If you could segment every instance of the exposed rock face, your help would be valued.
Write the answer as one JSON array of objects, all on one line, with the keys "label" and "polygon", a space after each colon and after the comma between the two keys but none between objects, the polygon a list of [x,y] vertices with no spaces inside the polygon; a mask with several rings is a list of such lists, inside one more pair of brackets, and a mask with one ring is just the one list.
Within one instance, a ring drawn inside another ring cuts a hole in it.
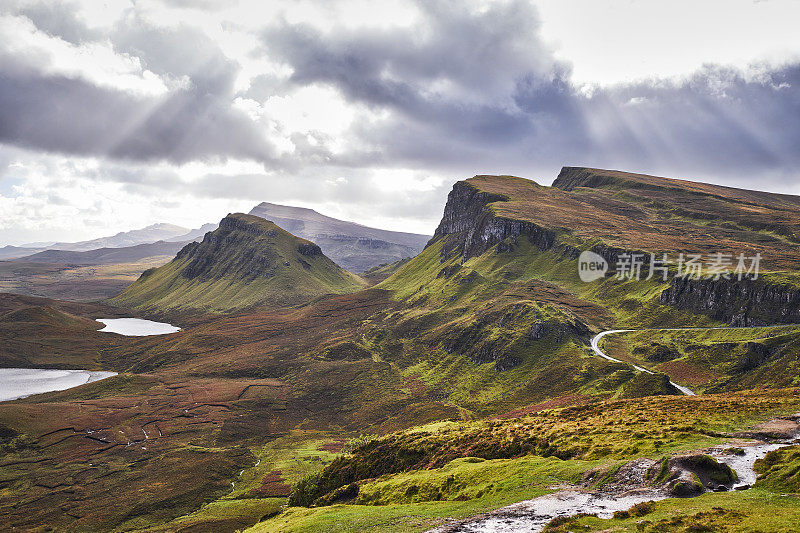
[{"label": "exposed rock face", "polygon": [[[493,209],[492,204],[506,202],[509,198],[497,192],[486,192],[466,180],[455,184],[449,195],[441,221],[428,245],[436,241],[442,241],[442,261],[460,255],[462,265],[469,258],[478,256],[495,246],[497,254],[513,249],[519,237],[525,237],[541,251],[549,250],[567,259],[576,259],[582,250],[570,244],[557,241],[554,229],[526,221],[516,220],[497,214],[504,209]],[[660,303],[699,313],[705,314],[734,326],[752,326],[778,324],[800,323],[800,289],[792,286],[771,284],[764,280],[693,280],[674,278],[660,296]],[[638,190],[653,190],[690,188],[691,198],[707,195],[722,194],[714,187],[666,179],[565,166],[553,186],[568,192],[577,188],[596,188],[611,184],[628,184]],[[615,275],[613,268],[623,253],[641,253],[645,259],[641,264],[640,277],[649,276],[649,255],[644,250],[628,249],[600,243],[590,248],[612,266],[605,276]],[[440,277],[449,277],[456,273],[452,268],[440,271]],[[763,200],[756,192],[751,202]],[[733,191],[739,194],[751,194],[746,191]],[[735,194],[724,188],[726,194]],[[531,209],[537,208],[530,201]]]},{"label": "exposed rock face", "polygon": [[555,233],[532,223],[508,219],[496,216],[488,205],[493,202],[506,200],[504,196],[482,192],[464,181],[456,183],[449,195],[442,219],[431,242],[445,236],[455,236],[451,242],[455,243],[455,248],[443,249],[443,253],[459,253],[462,257],[462,263],[472,257],[480,255],[493,246],[510,237],[514,239],[520,236],[526,236],[532,244],[543,250],[551,249],[555,242]]},{"label": "exposed rock face", "polygon": [[[268,249],[255,248],[249,245],[250,236],[260,236],[274,237],[278,234],[273,230],[265,230],[263,226],[230,215],[222,219],[217,230],[207,233],[202,241],[190,243],[177,254],[177,258],[189,258],[188,263],[181,272],[181,276],[187,279],[199,278],[202,282],[214,278],[221,259],[224,258],[230,262],[227,271],[232,274],[235,270],[244,279],[261,276],[270,277],[274,275],[275,257]],[[238,256],[233,256],[230,250],[237,249]],[[304,245],[309,246],[319,250],[315,244]]]},{"label": "exposed rock face", "polygon": [[709,490],[728,490],[738,479],[736,473],[728,466],[707,455],[701,454],[689,454],[666,458],[657,461],[646,458],[637,459],[622,466],[614,473],[609,476],[608,467],[601,467],[584,472],[582,483],[588,487],[597,483],[598,479],[603,479],[605,491],[620,493],[643,488],[662,490],[672,496],[679,497],[690,497],[697,496]]},{"label": "exposed rock face", "polygon": [[[551,249],[569,259],[576,259],[581,251],[573,246],[556,242],[555,232],[532,223],[500,217],[494,214],[488,204],[508,200],[504,196],[480,191],[464,181],[455,184],[453,189],[449,194],[442,219],[429,244],[442,237],[451,236],[450,240],[443,248],[443,258],[455,252],[462,256],[462,263],[472,257],[479,256],[494,245],[499,244],[497,251],[501,253],[508,250],[505,240],[510,237],[513,245],[518,237],[525,236],[542,251]],[[615,264],[621,254],[629,251],[599,243],[590,249],[600,255],[610,264]],[[647,276],[648,265],[644,264],[642,271]]]},{"label": "exposed rock face", "polygon": [[694,280],[682,278],[674,278],[667,289],[662,292],[659,302],[707,315],[734,326],[757,326],[762,325],[800,323],[800,289],[782,285],[772,285],[759,280]]},{"label": "exposed rock face", "polygon": [[320,247],[312,243],[302,244],[298,246],[298,250],[301,255],[308,256],[322,255],[322,251],[321,251]]}]

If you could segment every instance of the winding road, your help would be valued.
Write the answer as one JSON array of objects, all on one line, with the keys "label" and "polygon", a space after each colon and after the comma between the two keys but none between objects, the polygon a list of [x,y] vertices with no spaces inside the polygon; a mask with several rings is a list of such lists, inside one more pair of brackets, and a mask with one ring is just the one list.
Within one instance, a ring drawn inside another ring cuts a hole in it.
[{"label": "winding road", "polygon": [[[656,328],[624,329],[610,330],[604,331],[594,336],[591,340],[591,348],[595,354],[609,361],[624,363],[633,366],[636,370],[650,374],[654,372],[635,364],[614,358],[606,354],[600,349],[599,344],[600,340],[607,335],[612,334],[639,331],[697,331],[712,330],[735,329],[764,329],[773,328],[796,327],[800,326],[800,324],[779,324],[781,325],[761,326],[742,326],[744,327],[732,326],[700,327],[676,328]],[[670,381],[670,383],[687,396],[695,396],[696,394],[688,388]]]},{"label": "winding road", "polygon": [[[602,332],[595,336],[591,340],[591,347],[594,353],[599,356],[610,361],[631,364],[636,370],[650,374],[654,373],[647,369],[632,363],[628,363],[612,357],[604,353],[599,347],[599,341],[605,336],[610,334],[637,331],[641,330],[621,329],[619,330],[610,330]],[[669,383],[688,396],[694,396],[697,394],[688,388],[677,384],[672,381]],[[689,329],[726,329],[724,328],[686,328]],[[668,331],[676,331],[679,329],[672,329]],[[666,329],[660,331],[667,331]]]}]

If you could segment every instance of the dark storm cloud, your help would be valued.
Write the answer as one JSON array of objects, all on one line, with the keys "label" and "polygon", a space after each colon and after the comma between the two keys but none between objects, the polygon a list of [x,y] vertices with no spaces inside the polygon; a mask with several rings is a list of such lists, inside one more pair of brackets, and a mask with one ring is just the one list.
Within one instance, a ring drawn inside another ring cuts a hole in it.
[{"label": "dark storm cloud", "polygon": [[[265,31],[263,35],[269,56],[285,60],[294,69],[290,81],[298,86],[320,83],[336,86],[347,98],[379,109],[386,108],[402,113],[402,120],[444,126],[450,139],[466,143],[483,143],[502,144],[526,135],[531,129],[531,122],[512,105],[518,76],[563,76],[568,68],[557,64],[537,36],[538,21],[534,9],[528,3],[518,2],[494,7],[484,13],[472,13],[465,4],[457,2],[420,2],[424,18],[421,27],[389,30],[344,30],[325,34],[307,25],[282,24]],[[406,123],[413,130],[415,125]]]},{"label": "dark storm cloud", "polygon": [[[141,161],[165,160],[179,162],[216,157],[251,158],[283,171],[283,181],[314,183],[322,168],[334,168],[363,183],[370,169],[385,167],[422,168],[458,178],[478,172],[509,172],[548,180],[561,165],[587,165],[695,177],[765,176],[764,188],[795,178],[800,156],[800,65],[791,65],[748,77],[735,70],[710,66],[681,81],[652,81],[585,90],[572,84],[570,66],[556,58],[540,36],[538,13],[528,2],[513,1],[480,9],[456,1],[419,1],[420,22],[409,28],[339,28],[323,31],[310,25],[277,20],[260,33],[266,57],[291,67],[288,79],[272,73],[257,76],[241,95],[233,89],[240,65],[199,29],[185,25],[157,28],[129,10],[102,39],[108,39],[116,52],[134,57],[174,88],[162,97],[144,97],[96,85],[80,78],[45,74],[23,59],[0,55],[0,142],[29,149]],[[241,96],[261,101],[314,84],[335,87],[347,101],[377,113],[361,113],[342,140],[343,150],[332,151],[333,140],[318,132],[293,132],[291,123],[273,125],[291,140],[295,149],[277,158],[266,138],[266,127],[231,107],[234,99]],[[43,31],[77,44],[99,37],[72,14],[68,4],[42,3],[26,7],[23,13]],[[240,180],[243,190],[261,191],[254,177]],[[126,184],[134,178],[119,175]]]},{"label": "dark storm cloud", "polygon": [[[131,13],[118,23],[109,38],[116,51],[138,58],[143,67],[180,87],[162,96],[136,96],[122,90],[98,86],[80,78],[45,74],[15,58],[0,52],[0,142],[31,149],[143,161],[166,160],[178,163],[215,157],[234,157],[268,162],[273,159],[272,148],[266,139],[263,128],[232,106],[234,81],[239,66],[227,58],[207,36],[198,30],[182,26],[166,29],[149,27]],[[65,20],[64,27],[74,26],[74,20]],[[35,17],[37,24],[48,18]]]},{"label": "dark storm cloud", "polygon": [[163,97],[137,98],[125,92],[99,87],[80,79],[44,75],[22,69],[3,68],[0,64],[0,142],[23,147],[47,151],[138,160],[164,160],[182,162],[214,156],[229,156],[268,161],[272,156],[271,148],[264,138],[261,130],[247,117],[216,97],[189,90],[175,92]]},{"label": "dark storm cloud", "polygon": [[761,171],[774,180],[793,175],[800,159],[800,138],[798,65],[790,66],[747,79],[737,70],[709,67],[680,82],[653,81],[595,89],[590,97],[571,83],[569,66],[554,60],[551,52],[540,42],[536,11],[526,2],[513,2],[477,12],[469,10],[463,3],[421,2],[422,24],[409,29],[320,31],[306,25],[284,23],[270,28],[262,34],[267,53],[286,62],[293,70],[290,81],[298,86],[316,83],[335,87],[350,101],[393,112],[389,117],[355,124],[353,134],[372,150],[362,155],[362,164],[424,165],[429,168],[526,172],[577,164],[715,176],[741,176]]}]

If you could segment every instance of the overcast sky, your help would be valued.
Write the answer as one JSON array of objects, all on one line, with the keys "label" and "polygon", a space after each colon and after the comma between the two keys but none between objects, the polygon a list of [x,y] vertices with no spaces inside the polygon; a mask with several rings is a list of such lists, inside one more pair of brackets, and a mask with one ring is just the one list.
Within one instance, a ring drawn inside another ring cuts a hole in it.
[{"label": "overcast sky", "polygon": [[42,2],[3,0],[0,4],[0,245],[96,237],[164,221],[193,228],[264,201],[312,207],[326,214],[384,228],[431,233],[440,217],[446,195],[454,182],[478,173],[515,174],[549,185],[563,165],[613,168],[800,195],[800,0],[674,0],[666,2],[628,0],[456,1],[264,1],[199,0]]}]

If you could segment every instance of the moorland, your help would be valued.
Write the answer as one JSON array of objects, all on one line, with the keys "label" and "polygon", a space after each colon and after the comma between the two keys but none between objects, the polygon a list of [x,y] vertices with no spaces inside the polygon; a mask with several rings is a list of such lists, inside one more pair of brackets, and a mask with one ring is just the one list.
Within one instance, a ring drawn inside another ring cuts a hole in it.
[{"label": "moorland", "polygon": [[[119,375],[79,387],[0,403],[0,517],[15,530],[134,531],[423,531],[440,526],[458,530],[463,519],[569,487],[614,492],[630,482],[621,475],[637,460],[664,466],[646,481],[672,496],[610,519],[582,515],[550,525],[551,530],[656,531],[791,531],[800,520],[799,447],[783,447],[755,464],[759,479],[746,490],[713,491],[733,478],[710,483],[704,476],[722,469],[715,460],[672,479],[670,468],[685,457],[704,458],[713,447],[739,448],[757,440],[792,439],[800,403],[800,197],[598,169],[565,167],[550,187],[513,176],[477,176],[454,184],[435,234],[417,255],[354,274],[330,259],[321,246],[255,214],[230,214],[215,229],[108,290],[77,298],[24,296],[12,283],[0,297],[0,367],[109,369]],[[718,253],[761,258],[759,275],[739,279],[732,270],[689,280],[670,266],[666,276],[618,277],[612,266],[630,253],[713,256]],[[181,326],[180,333],[132,338],[102,331],[96,318],[123,317],[151,318]],[[579,278],[579,256],[589,250],[612,265],[606,275],[587,283]],[[610,329],[633,330],[603,337],[600,347],[616,361],[597,357],[590,339]],[[670,381],[697,393],[688,397]]]}]

